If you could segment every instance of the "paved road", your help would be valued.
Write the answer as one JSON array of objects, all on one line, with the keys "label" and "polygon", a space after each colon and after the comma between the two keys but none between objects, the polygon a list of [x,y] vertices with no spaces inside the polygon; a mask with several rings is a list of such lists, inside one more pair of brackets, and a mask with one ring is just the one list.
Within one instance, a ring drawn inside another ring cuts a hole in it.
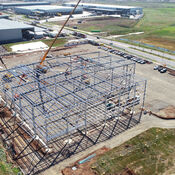
[{"label": "paved road", "polygon": [[141,50],[145,52],[145,51],[150,53],[155,54],[159,56],[169,58],[175,61],[175,55],[172,55],[165,53],[154,50],[141,47],[136,46],[132,46],[130,47],[135,48]]},{"label": "paved road", "polygon": [[[161,64],[166,64],[168,66],[173,67],[171,66],[175,67],[175,56],[169,55],[169,57],[167,58],[174,59],[174,61],[166,59],[163,58],[155,55],[153,55],[150,53],[144,52],[145,50],[143,51],[134,49],[137,48],[138,49],[137,47],[134,48],[134,46],[123,43],[117,42],[118,41],[113,41],[105,39],[100,39],[99,41],[103,43],[108,44],[112,43],[112,45],[120,48],[123,49],[128,52],[133,54],[141,56],[150,60],[156,61],[157,62]],[[97,38],[93,36],[89,36],[88,34],[88,38],[92,39],[96,39]],[[156,50],[155,52],[157,52]]]},{"label": "paved road", "polygon": [[[112,43],[113,46],[123,49],[128,52],[135,55],[138,55],[146,59],[154,61],[160,64],[166,64],[167,66],[168,67],[175,68],[175,56],[168,54],[163,53],[158,51],[154,51],[150,49],[146,49],[141,47],[135,46],[128,44],[115,41],[114,41],[107,39],[102,38],[98,39],[99,42],[110,45]],[[89,34],[87,36],[88,39],[97,40],[97,37]],[[72,31],[68,29],[64,29],[63,32],[65,32],[69,34],[73,32]],[[168,59],[162,58],[162,56],[165,57],[169,58]],[[170,59],[172,60],[167,60]],[[158,56],[159,54],[160,56]],[[157,55],[154,55],[155,54]]]}]

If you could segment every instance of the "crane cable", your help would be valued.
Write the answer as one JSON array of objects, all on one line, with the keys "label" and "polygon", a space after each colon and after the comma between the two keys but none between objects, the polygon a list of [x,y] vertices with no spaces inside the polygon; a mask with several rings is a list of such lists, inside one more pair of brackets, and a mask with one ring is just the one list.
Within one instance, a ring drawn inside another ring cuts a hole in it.
[{"label": "crane cable", "polygon": [[43,63],[45,60],[47,55],[51,49],[53,45],[57,39],[57,38],[60,34],[69,20],[72,15],[75,11],[81,0],[78,0],[77,4],[76,5],[71,12],[68,17],[67,20],[66,20],[61,28],[53,41],[48,49],[45,53],[41,60],[40,65],[43,65]]},{"label": "crane cable", "polygon": [[3,60],[1,56],[0,57],[0,61],[4,66],[7,71],[7,67]]}]

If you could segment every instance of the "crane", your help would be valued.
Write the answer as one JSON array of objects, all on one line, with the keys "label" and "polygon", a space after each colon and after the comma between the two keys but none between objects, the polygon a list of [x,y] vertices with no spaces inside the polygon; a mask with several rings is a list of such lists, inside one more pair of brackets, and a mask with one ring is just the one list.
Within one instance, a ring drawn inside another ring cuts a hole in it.
[{"label": "crane", "polygon": [[44,65],[44,62],[49,52],[57,39],[57,38],[61,33],[67,23],[71,17],[72,15],[75,11],[77,7],[81,1],[82,0],[78,0],[77,4],[75,6],[71,12],[70,13],[68,17],[64,23],[61,28],[58,32],[53,41],[48,49],[45,53],[43,57],[42,57],[40,62],[38,66],[37,64],[37,67],[36,67],[38,71],[40,71],[42,73],[47,73],[48,68]]}]

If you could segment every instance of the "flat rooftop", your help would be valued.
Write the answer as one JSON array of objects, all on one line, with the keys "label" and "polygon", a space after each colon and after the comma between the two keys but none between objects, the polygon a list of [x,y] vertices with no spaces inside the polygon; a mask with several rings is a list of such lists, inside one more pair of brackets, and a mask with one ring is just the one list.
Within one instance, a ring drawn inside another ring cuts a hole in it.
[{"label": "flat rooftop", "polygon": [[25,5],[30,5],[35,4],[33,5],[37,4],[35,5],[40,4],[50,4],[50,2],[19,2],[17,3],[0,3],[0,6],[12,6]]},{"label": "flat rooftop", "polygon": [[0,19],[0,25],[1,23],[0,28],[0,30],[11,29],[26,29],[26,28],[30,29],[34,29],[34,27],[30,25],[25,24],[21,22],[8,20],[6,19]]},{"label": "flat rooftop", "polygon": [[26,6],[16,7],[16,9],[20,9],[35,10],[39,10],[37,9],[42,10],[47,10],[62,9],[72,9],[73,7],[60,6],[52,5],[43,5],[45,6],[41,5],[37,5],[39,6]]},{"label": "flat rooftop", "polygon": [[[100,4],[85,3],[80,3],[79,6],[90,6],[94,7],[109,8],[121,8],[125,9],[136,8],[142,8],[140,7],[130,6],[126,6],[114,5]],[[71,3],[63,3],[66,4],[70,4],[75,5],[76,3],[77,2],[73,2]]]}]

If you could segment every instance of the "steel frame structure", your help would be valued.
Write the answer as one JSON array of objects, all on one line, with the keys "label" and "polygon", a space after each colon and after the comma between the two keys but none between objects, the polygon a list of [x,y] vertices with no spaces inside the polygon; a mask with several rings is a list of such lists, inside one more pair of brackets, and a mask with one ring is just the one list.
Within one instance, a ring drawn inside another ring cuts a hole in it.
[{"label": "steel frame structure", "polygon": [[[1,129],[6,136],[2,139],[6,142],[13,139],[13,145],[10,147],[13,153],[13,157],[23,170],[24,174],[36,174],[53,165],[65,159],[78,152],[82,151],[91,146],[100,142],[108,139],[134,126],[140,122],[142,114],[142,109],[144,104],[146,89],[146,80],[141,79],[136,77],[135,72],[136,64],[130,61],[99,52],[94,52],[90,53],[60,57],[48,58],[45,64],[49,70],[44,74],[36,69],[38,62],[30,64],[18,66],[1,72],[1,94],[3,101],[3,107],[7,106],[11,109],[12,113],[11,117],[7,118],[1,115]],[[11,74],[10,80],[4,79],[4,74]]]}]

